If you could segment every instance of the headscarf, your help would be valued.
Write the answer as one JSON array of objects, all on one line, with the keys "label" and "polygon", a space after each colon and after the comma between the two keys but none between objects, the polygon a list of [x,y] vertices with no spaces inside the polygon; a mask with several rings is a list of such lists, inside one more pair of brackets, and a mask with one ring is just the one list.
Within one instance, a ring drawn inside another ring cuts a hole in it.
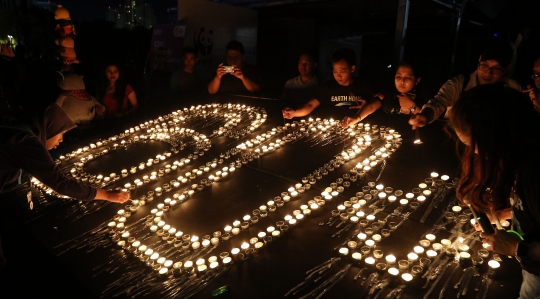
[{"label": "headscarf", "polygon": [[69,117],[66,113],[61,107],[54,103],[47,107],[43,115],[38,115],[34,120],[32,127],[33,130],[36,135],[45,146],[46,140],[51,138],[60,133],[66,131],[68,131],[76,127],[76,125]]}]

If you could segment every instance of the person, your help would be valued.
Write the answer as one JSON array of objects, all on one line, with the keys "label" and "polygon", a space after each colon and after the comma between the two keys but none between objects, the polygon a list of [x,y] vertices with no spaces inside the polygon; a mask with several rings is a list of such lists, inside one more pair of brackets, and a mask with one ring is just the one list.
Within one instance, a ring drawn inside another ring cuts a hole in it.
[{"label": "person", "polygon": [[56,100],[56,104],[61,107],[76,124],[87,124],[91,122],[97,114],[99,116],[103,115],[105,108],[97,99],[91,96],[85,89],[85,84],[82,76],[75,74],[66,74],[58,80],[58,85],[63,91]]},{"label": "person", "polygon": [[534,81],[535,86],[528,85],[526,90],[523,92],[527,92],[535,108],[539,113],[540,111],[540,57],[534,62],[533,67],[533,72],[531,76]]},{"label": "person", "polygon": [[105,106],[105,113],[104,115],[106,119],[118,118],[132,113],[138,109],[138,103],[136,94],[133,88],[125,82],[124,76],[116,64],[108,64],[106,67],[97,91],[98,100]]},{"label": "person", "polygon": [[260,91],[260,78],[258,71],[251,65],[244,62],[244,48],[243,44],[235,40],[233,40],[226,44],[226,55],[228,66],[224,66],[223,63],[219,64],[215,76],[208,85],[207,88],[209,94],[223,93],[228,94],[240,94],[251,93]]},{"label": "person", "polygon": [[502,45],[496,44],[485,49],[479,58],[477,69],[469,75],[459,75],[449,80],[442,86],[437,94],[422,107],[421,111],[409,120],[409,124],[415,129],[417,127],[422,127],[432,122],[440,117],[445,111],[449,111],[451,107],[459,98],[462,92],[466,91],[476,86],[486,84],[493,84],[502,81],[505,85],[520,91],[521,87],[516,81],[507,77],[506,73],[511,61],[513,51],[509,45]]},{"label": "person", "polygon": [[421,82],[422,78],[418,65],[408,61],[403,61],[398,64],[394,78],[395,92],[395,98],[386,102],[387,105],[384,108],[385,112],[392,114],[401,114],[412,115],[419,113],[423,104],[427,103],[427,97],[425,92],[422,88]]},{"label": "person", "polygon": [[195,90],[199,85],[199,79],[195,72],[195,66],[198,61],[196,50],[193,47],[187,46],[184,47],[182,52],[183,66],[181,69],[173,73],[171,77],[171,90],[173,93],[191,91]]},{"label": "person", "polygon": [[540,171],[540,155],[540,135],[530,131],[540,127],[540,115],[535,111],[531,102],[518,91],[498,84],[482,84],[466,92],[454,105],[449,114],[449,123],[460,141],[466,146],[461,157],[461,176],[457,191],[458,197],[464,204],[471,203],[475,210],[485,211],[495,223],[499,220],[512,218],[513,227],[511,231],[497,230],[493,234],[481,233],[480,236],[489,250],[508,256],[516,256],[522,267],[523,280],[519,299],[538,298],[540,294],[540,222]]},{"label": "person", "polygon": [[333,70],[333,75],[334,79],[323,83],[318,89],[314,97],[298,109],[293,109],[289,107],[285,107],[282,111],[283,117],[287,119],[291,119],[295,117],[301,117],[309,115],[317,108],[321,105],[321,109],[326,114],[333,114],[334,118],[341,118],[346,109],[332,109],[335,107],[346,107],[359,109],[365,106],[372,105],[373,101],[366,105],[367,101],[372,99],[373,95],[368,84],[352,75],[356,69],[356,54],[352,49],[342,48],[337,50],[333,53],[331,58]]},{"label": "person", "polygon": [[298,68],[299,76],[290,79],[285,83],[284,90],[283,99],[290,100],[306,101],[312,99],[319,84],[317,76],[314,74],[317,67],[317,63],[314,55],[310,50],[305,50],[299,55]]},{"label": "person", "polygon": [[[0,192],[7,185],[21,180],[23,170],[54,190],[59,193],[70,197],[88,201],[93,200],[104,200],[119,203],[125,203],[129,198],[129,193],[121,191],[107,191],[103,189],[98,189],[67,178],[54,161],[48,151],[57,147],[63,140],[63,134],[76,126],[76,125],[62,109],[54,103],[46,108],[45,112],[38,115],[25,122],[13,120],[2,122],[0,126]],[[0,244],[0,268],[6,264]]]}]

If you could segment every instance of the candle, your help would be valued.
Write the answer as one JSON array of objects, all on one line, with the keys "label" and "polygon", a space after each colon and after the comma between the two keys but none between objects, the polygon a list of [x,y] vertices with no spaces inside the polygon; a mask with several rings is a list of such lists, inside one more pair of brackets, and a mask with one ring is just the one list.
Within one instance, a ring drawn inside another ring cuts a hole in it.
[{"label": "candle", "polygon": [[393,255],[388,255],[385,257],[385,261],[386,260],[388,264],[392,264],[395,263],[396,259],[397,258]]},{"label": "candle", "polygon": [[413,275],[409,273],[403,273],[401,276],[404,281],[407,282],[411,281],[413,279]]},{"label": "candle", "polygon": [[490,260],[489,262],[488,260],[488,266],[493,269],[496,269],[500,267],[500,263],[498,261],[494,260]]}]

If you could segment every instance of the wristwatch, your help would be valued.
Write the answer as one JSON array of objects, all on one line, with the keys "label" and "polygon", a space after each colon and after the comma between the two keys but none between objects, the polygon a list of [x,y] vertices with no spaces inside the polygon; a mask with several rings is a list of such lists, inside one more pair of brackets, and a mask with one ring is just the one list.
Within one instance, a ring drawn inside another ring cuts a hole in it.
[{"label": "wristwatch", "polygon": [[529,242],[523,241],[522,241],[518,243],[516,252],[516,256],[520,257],[521,258],[528,258],[529,254]]}]

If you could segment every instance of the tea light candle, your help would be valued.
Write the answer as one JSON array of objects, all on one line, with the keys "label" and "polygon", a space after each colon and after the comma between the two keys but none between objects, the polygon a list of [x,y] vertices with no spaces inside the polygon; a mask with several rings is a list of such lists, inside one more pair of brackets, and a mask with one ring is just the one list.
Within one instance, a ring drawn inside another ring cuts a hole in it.
[{"label": "tea light candle", "polygon": [[385,259],[388,264],[392,264],[396,262],[396,258],[395,256],[390,254],[391,255],[387,255],[385,258]]},{"label": "tea light candle", "polygon": [[496,269],[500,267],[500,263],[498,261],[494,260],[490,260],[489,262],[488,260],[488,266],[492,269]]},{"label": "tea light candle", "polygon": [[442,239],[441,242],[441,243],[444,249],[445,248],[451,246],[451,242],[452,243],[450,240],[446,239]]},{"label": "tea light candle", "polygon": [[415,246],[413,249],[413,251],[417,254],[422,254],[424,251],[424,247],[420,246]]},{"label": "tea light candle", "polygon": [[403,273],[401,276],[404,281],[407,282],[411,281],[413,279],[413,275],[409,273]]},{"label": "tea light candle", "polygon": [[351,255],[353,259],[357,260],[361,260],[362,256],[362,254],[357,252],[353,252],[355,253],[351,253],[353,254]]},{"label": "tea light candle", "polygon": [[366,264],[370,265],[374,265],[376,261],[373,257],[366,257],[368,258],[364,258],[366,259],[364,260]]},{"label": "tea light candle", "polygon": [[426,248],[430,246],[431,242],[427,240],[420,240],[419,242],[422,247]]},{"label": "tea light candle", "polygon": [[389,274],[393,276],[397,276],[399,274],[399,270],[396,268],[392,267],[387,270]]},{"label": "tea light candle", "polygon": [[382,238],[381,235],[377,234],[373,234],[375,235],[371,235],[373,236],[371,237],[373,241],[378,242],[380,242]]},{"label": "tea light candle", "polygon": [[433,257],[437,256],[437,252],[434,250],[428,250],[427,249],[426,254],[428,257]]},{"label": "tea light candle", "polygon": [[452,209],[453,212],[457,213],[461,212],[462,209],[461,206],[453,206]]},{"label": "tea light candle", "polygon": [[426,234],[425,238],[429,241],[432,242],[436,239],[436,236],[432,234]]},{"label": "tea light candle", "polygon": [[465,252],[469,250],[469,246],[465,244],[459,244],[458,246],[458,250],[461,251],[465,251]]},{"label": "tea light candle", "polygon": [[412,252],[408,254],[407,257],[409,261],[414,262],[418,259],[418,255],[415,253]]},{"label": "tea light candle", "polygon": [[442,250],[443,246],[442,244],[438,243],[433,243],[432,246],[433,250],[438,251]]},{"label": "tea light candle", "polygon": [[366,240],[365,243],[365,245],[371,248],[375,245],[375,241],[370,239],[371,240]]},{"label": "tea light candle", "polygon": [[348,255],[349,253],[349,249],[345,247],[341,247],[339,250],[339,253],[344,256]]}]

